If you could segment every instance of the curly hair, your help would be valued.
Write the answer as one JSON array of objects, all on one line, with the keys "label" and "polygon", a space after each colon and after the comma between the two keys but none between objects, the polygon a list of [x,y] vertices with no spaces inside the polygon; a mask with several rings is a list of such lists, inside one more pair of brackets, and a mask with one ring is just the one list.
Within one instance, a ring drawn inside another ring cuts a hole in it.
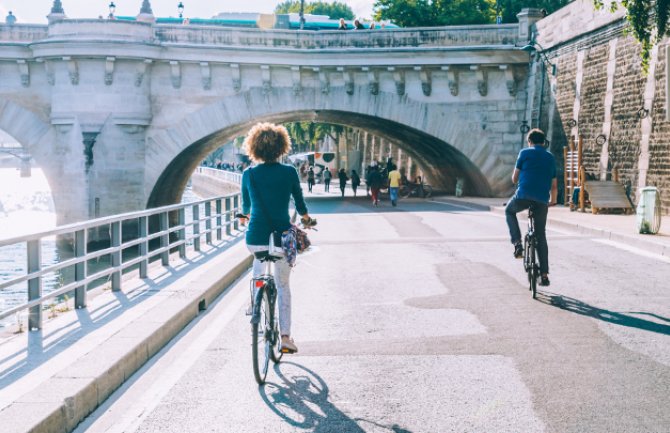
[{"label": "curly hair", "polygon": [[275,162],[284,155],[288,154],[291,149],[291,141],[285,126],[268,123],[258,123],[252,127],[244,141],[244,147],[246,152],[251,159],[256,162]]}]

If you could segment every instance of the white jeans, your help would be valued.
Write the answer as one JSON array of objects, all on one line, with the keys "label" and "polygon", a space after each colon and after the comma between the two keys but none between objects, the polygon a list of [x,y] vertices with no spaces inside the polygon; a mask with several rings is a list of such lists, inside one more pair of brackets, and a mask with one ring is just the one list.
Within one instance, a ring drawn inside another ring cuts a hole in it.
[{"label": "white jeans", "polygon": [[[291,268],[284,258],[274,263],[274,278],[278,293],[279,326],[281,335],[290,335],[291,331],[291,305],[290,276]],[[261,263],[258,259],[254,258],[252,270],[253,277],[257,277],[263,273],[265,268],[265,263]],[[263,245],[247,245],[247,247],[252,254],[261,251],[268,250],[268,247]]]}]

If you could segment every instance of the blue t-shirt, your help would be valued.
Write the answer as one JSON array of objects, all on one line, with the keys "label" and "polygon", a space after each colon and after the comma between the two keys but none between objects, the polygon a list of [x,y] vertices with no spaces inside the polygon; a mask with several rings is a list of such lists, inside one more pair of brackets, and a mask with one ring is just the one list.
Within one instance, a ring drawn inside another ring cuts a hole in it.
[{"label": "blue t-shirt", "polygon": [[[251,245],[268,245],[270,233],[275,230],[282,231],[287,230],[290,226],[289,205],[290,197],[293,196],[296,208],[300,215],[306,214],[307,210],[304,200],[297,171],[294,167],[278,163],[264,163],[245,170],[242,177],[242,213],[251,214],[246,236],[246,244]],[[249,173],[253,173],[253,183],[252,185]]]},{"label": "blue t-shirt", "polygon": [[541,145],[535,145],[537,146],[525,148],[520,152],[516,162],[516,168],[520,170],[518,187],[515,197],[522,199],[531,200],[546,203],[549,201],[552,181],[556,176],[556,171],[555,160],[552,154]]}]

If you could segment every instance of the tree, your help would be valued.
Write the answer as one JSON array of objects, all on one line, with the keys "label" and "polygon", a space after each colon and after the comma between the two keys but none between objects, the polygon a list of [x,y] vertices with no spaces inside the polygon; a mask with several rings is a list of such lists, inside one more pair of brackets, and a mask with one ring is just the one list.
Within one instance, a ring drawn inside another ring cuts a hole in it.
[{"label": "tree", "polygon": [[[354,18],[354,14],[351,8],[344,3],[337,1],[332,2],[320,1],[315,1],[307,3],[307,1],[304,6],[304,14],[324,15],[328,16],[332,19],[344,18],[346,20],[350,20]],[[276,14],[299,13],[300,9],[300,0],[287,0],[276,5],[275,12]]]},{"label": "tree", "polygon": [[570,0],[375,0],[375,20],[387,19],[402,27],[412,27],[481,24],[491,24],[496,22],[496,16],[499,11],[503,23],[513,23],[517,22],[516,14],[524,8],[536,8],[545,9],[549,14],[567,4]]}]

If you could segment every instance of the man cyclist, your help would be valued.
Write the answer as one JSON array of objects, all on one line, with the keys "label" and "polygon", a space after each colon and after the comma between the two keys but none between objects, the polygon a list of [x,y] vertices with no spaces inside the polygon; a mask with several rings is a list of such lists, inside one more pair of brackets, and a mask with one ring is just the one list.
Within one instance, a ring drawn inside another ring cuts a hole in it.
[{"label": "man cyclist", "polygon": [[522,149],[518,156],[512,178],[513,183],[518,185],[514,196],[508,203],[505,210],[506,219],[514,249],[514,258],[523,258],[523,249],[520,230],[516,214],[533,206],[534,210],[535,227],[538,243],[538,256],[540,264],[541,286],[549,286],[548,246],[545,232],[548,206],[556,204],[557,194],[557,185],[555,161],[554,157],[545,147],[545,134],[539,129],[532,129],[527,135],[528,148]]}]

